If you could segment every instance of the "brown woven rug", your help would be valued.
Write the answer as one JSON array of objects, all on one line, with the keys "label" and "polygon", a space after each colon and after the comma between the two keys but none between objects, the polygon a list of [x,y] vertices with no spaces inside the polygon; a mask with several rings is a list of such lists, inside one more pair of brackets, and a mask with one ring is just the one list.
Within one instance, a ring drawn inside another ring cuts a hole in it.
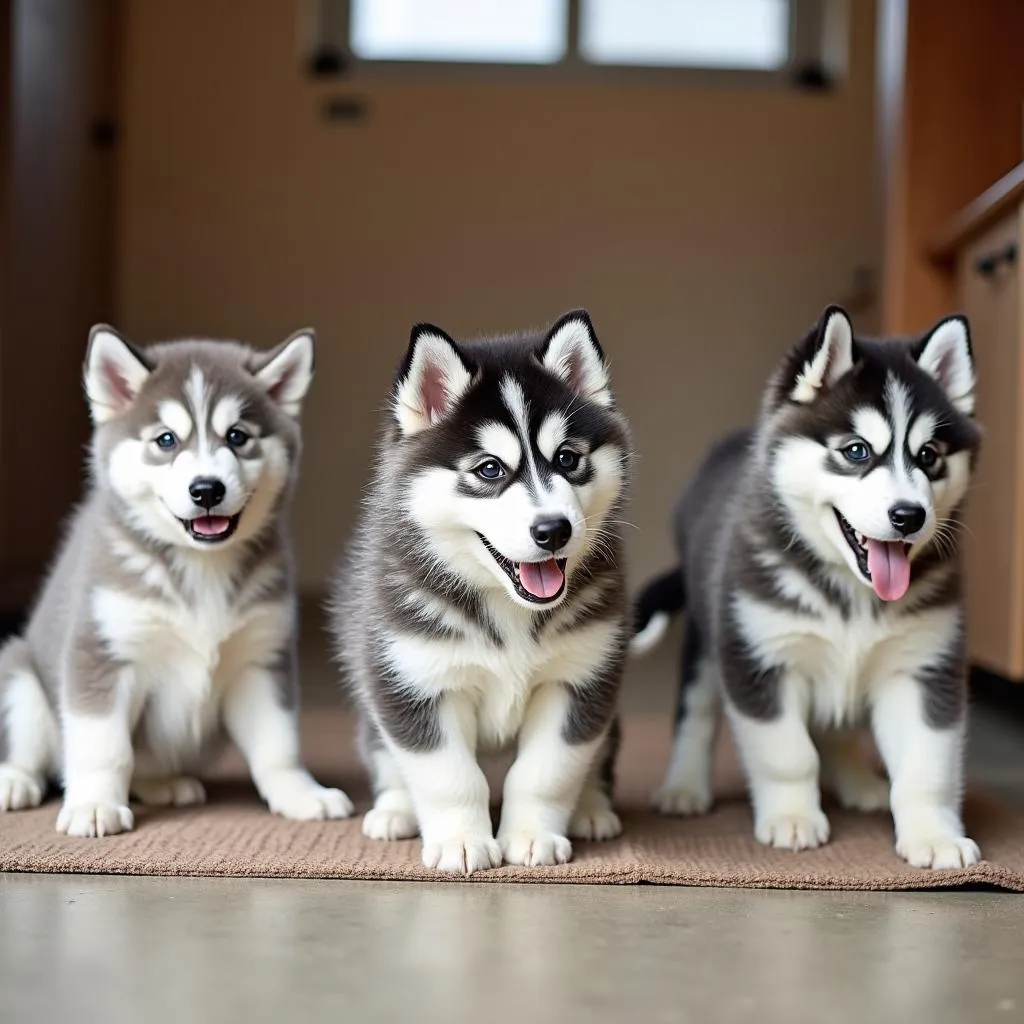
[{"label": "brown woven rug", "polygon": [[[668,752],[669,724],[665,715],[627,718],[618,772],[617,801],[625,826],[623,837],[609,843],[576,843],[571,864],[542,870],[510,867],[473,874],[472,882],[649,883],[777,888],[874,890],[918,889],[979,883],[1024,892],[1024,816],[983,795],[972,795],[965,812],[970,834],[978,841],[987,860],[967,870],[934,872],[910,868],[895,855],[890,816],[849,813],[829,807],[833,840],[821,850],[798,853],[772,850],[756,843],[735,760],[726,743],[720,752],[716,790],[722,798],[712,814],[699,819],[665,819],[646,810],[649,794],[659,780]],[[292,823],[270,815],[258,800],[237,759],[231,757],[211,776],[207,806],[177,810],[136,808],[136,832],[100,840],[68,839],[55,833],[55,801],[34,811],[0,814],[0,871],[379,879],[453,880],[421,866],[419,840],[388,843],[365,840],[357,817],[345,822]],[[342,786],[364,811],[368,792],[352,745],[353,720],[340,712],[308,712],[304,724],[307,761],[320,779]],[[499,779],[503,764],[488,773]]]}]

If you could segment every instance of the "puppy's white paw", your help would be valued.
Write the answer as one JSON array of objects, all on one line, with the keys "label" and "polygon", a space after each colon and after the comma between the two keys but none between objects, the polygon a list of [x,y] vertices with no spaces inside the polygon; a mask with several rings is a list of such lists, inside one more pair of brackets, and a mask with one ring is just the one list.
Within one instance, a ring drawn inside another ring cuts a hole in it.
[{"label": "puppy's white paw", "polygon": [[622,821],[610,806],[581,807],[574,813],[569,826],[569,835],[576,839],[601,841],[613,839],[622,833]]},{"label": "puppy's white paw", "polygon": [[813,810],[803,814],[781,814],[759,817],[755,825],[755,838],[763,844],[796,851],[816,848],[827,842],[830,834],[830,827],[826,816],[819,810]]},{"label": "puppy's white paw", "polygon": [[373,807],[363,816],[362,831],[365,836],[372,839],[390,841],[415,837],[419,830],[415,815],[410,811],[397,809]]},{"label": "puppy's white paw", "polygon": [[44,787],[41,781],[16,766],[8,764],[0,764],[0,811],[20,810],[36,807],[42,802]]},{"label": "puppy's white paw", "polygon": [[271,811],[288,819],[304,821],[347,818],[354,812],[354,806],[346,794],[340,790],[320,786],[305,769],[288,769],[260,778],[260,789]]},{"label": "puppy's white paw", "polygon": [[106,837],[133,830],[134,824],[133,814],[128,806],[114,803],[87,802],[73,805],[65,804],[59,813],[56,826],[57,831],[73,837]]},{"label": "puppy's white paw", "polygon": [[691,816],[703,814],[710,810],[713,800],[710,788],[704,788],[685,786],[663,786],[655,792],[652,801],[653,806],[662,814],[676,816]]},{"label": "puppy's white paw", "polygon": [[912,832],[908,835],[901,836],[896,845],[896,852],[910,864],[915,867],[936,869],[956,869],[973,865],[981,859],[980,849],[974,841],[966,837],[949,834],[929,834]]},{"label": "puppy's white paw", "polygon": [[437,840],[423,841],[422,861],[425,866],[445,872],[468,875],[476,871],[499,867],[501,863],[501,851],[497,843],[492,837],[485,835],[466,835]]},{"label": "puppy's white paw", "polygon": [[886,810],[889,808],[890,785],[887,779],[866,771],[837,779],[833,787],[836,797],[844,808],[868,813]]},{"label": "puppy's white paw", "polygon": [[568,838],[551,832],[517,830],[513,832],[498,835],[502,853],[506,862],[530,867],[541,866],[548,866],[567,863],[572,855],[572,847]]},{"label": "puppy's white paw", "polygon": [[135,778],[130,788],[139,801],[149,806],[185,806],[203,804],[206,800],[206,791],[199,780],[187,776],[161,778]]}]

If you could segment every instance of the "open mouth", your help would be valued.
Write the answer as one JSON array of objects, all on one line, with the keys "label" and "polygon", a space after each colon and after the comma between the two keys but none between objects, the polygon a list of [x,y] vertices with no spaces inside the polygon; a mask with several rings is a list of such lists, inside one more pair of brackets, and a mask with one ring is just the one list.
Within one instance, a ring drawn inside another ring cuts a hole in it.
[{"label": "open mouth", "polygon": [[235,531],[239,522],[241,513],[230,516],[205,515],[189,520],[180,520],[183,526],[192,539],[205,544],[216,544],[227,540]]},{"label": "open mouth", "polygon": [[566,559],[550,558],[540,562],[515,562],[500,554],[487,540],[484,536],[478,533],[478,536],[488,551],[512,582],[518,595],[530,602],[538,604],[547,604],[560,597],[566,585],[565,569]]},{"label": "open mouth", "polygon": [[870,538],[856,530],[838,510],[833,508],[844,537],[855,555],[859,571],[872,586],[876,594],[881,600],[894,601],[903,597],[909,588],[910,580],[910,570],[909,553],[912,545],[904,541],[886,541]]}]

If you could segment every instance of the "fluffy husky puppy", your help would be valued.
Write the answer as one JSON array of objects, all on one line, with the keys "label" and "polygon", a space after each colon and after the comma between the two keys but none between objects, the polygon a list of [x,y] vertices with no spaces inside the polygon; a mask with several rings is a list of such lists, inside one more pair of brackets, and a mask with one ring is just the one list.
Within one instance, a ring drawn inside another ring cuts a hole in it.
[{"label": "fluffy husky puppy", "polygon": [[[671,613],[687,606],[674,753],[658,802],[665,813],[699,813],[711,806],[710,761],[722,694],[750,785],[758,841],[791,849],[817,847],[829,838],[829,823],[820,806],[819,780],[846,806],[870,811],[891,805],[898,853],[916,867],[952,868],[973,864],[981,854],[961,825],[962,757],[966,724],[965,624],[958,556],[960,516],[980,439],[973,416],[975,377],[966,321],[948,317],[918,338],[877,341],[855,337],[846,312],[833,306],[786,358],[769,383],[757,429],[736,434],[714,446],[677,506],[674,532],[681,566],[652,583],[639,599],[637,650],[655,643]],[[848,728],[869,720],[890,779],[888,784],[863,764]]]},{"label": "fluffy husky puppy", "polygon": [[[382,840],[422,835],[424,865],[466,874],[501,864],[548,865],[568,861],[571,836],[608,839],[622,828],[610,802],[610,773],[616,740],[615,707],[629,635],[618,518],[625,498],[630,444],[625,421],[614,405],[606,362],[587,313],[570,312],[545,333],[459,343],[434,326],[417,325],[394,383],[373,479],[334,597],[338,653],[360,708],[362,749],[376,797],[362,824],[365,835]],[[505,781],[500,828],[494,838],[486,783],[476,753],[499,750],[516,742],[518,753]]]},{"label": "fluffy husky puppy", "polygon": [[274,812],[297,820],[345,816],[353,809],[344,793],[319,786],[300,763],[295,654],[295,602],[284,514],[297,470],[300,446],[298,414],[313,371],[313,335],[302,331],[268,354],[229,342],[179,341],[137,350],[105,325],[92,330],[83,374],[93,424],[89,493],[70,521],[64,542],[22,638],[11,640],[0,654],[0,691],[7,759],[0,767],[0,810],[38,806],[49,778],[62,780],[65,794],[56,829],[73,836],[107,836],[133,828],[129,794],[150,805],[186,805],[204,801],[204,788],[194,776],[214,750],[222,727],[245,755],[259,793]]}]

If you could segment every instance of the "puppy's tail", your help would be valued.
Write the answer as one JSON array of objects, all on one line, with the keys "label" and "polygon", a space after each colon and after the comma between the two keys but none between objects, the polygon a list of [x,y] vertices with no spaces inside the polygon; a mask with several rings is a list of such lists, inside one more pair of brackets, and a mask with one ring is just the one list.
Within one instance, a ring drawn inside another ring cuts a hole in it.
[{"label": "puppy's tail", "polygon": [[664,636],[673,617],[684,609],[686,601],[685,581],[682,566],[677,566],[651,580],[645,585],[635,603],[634,633],[630,646],[631,654],[635,657],[643,656],[655,647]]}]

